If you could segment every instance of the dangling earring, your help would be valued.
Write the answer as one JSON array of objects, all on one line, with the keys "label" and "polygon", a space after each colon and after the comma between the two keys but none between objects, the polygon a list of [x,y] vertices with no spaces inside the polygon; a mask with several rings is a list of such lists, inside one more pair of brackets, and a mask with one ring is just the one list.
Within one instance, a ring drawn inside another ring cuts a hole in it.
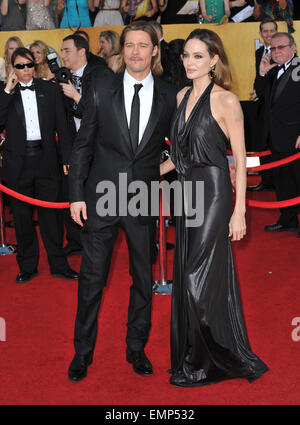
[{"label": "dangling earring", "polygon": [[216,75],[215,69],[216,71],[216,65],[212,65],[211,64],[210,69],[209,73],[208,73],[211,79],[211,80],[215,79]]}]

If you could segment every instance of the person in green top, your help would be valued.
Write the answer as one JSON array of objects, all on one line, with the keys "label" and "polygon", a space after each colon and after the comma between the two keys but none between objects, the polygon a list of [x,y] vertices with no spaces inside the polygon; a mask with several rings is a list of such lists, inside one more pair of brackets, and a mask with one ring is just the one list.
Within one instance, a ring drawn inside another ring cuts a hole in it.
[{"label": "person in green top", "polygon": [[230,15],[230,11],[229,0],[200,0],[200,5],[201,11],[203,18],[203,23],[219,23],[225,15],[229,17]]}]

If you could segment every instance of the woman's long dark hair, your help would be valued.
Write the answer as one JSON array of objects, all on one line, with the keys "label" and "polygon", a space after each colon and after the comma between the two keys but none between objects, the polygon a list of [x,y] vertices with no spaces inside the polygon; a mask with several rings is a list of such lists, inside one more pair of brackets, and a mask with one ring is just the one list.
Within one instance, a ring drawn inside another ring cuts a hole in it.
[{"label": "woman's long dark hair", "polygon": [[232,85],[232,78],[229,65],[228,59],[222,42],[219,36],[214,32],[210,30],[206,29],[197,29],[192,31],[186,40],[184,45],[184,47],[189,40],[196,39],[201,41],[206,44],[207,49],[209,54],[211,58],[218,54],[219,59],[216,65],[215,74],[215,78],[214,80],[216,84],[227,90],[230,90]]}]

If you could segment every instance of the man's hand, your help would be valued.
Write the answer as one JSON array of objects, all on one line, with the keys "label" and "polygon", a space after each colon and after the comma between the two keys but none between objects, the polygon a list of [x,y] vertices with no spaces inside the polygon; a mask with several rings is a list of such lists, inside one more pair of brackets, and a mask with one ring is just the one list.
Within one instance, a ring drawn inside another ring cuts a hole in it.
[{"label": "man's hand", "polygon": [[63,165],[63,169],[64,175],[68,175],[69,171],[69,165]]},{"label": "man's hand", "polygon": [[249,99],[250,101],[254,101],[255,102],[259,100],[259,98],[257,96],[256,90],[254,90],[250,93],[250,97]]},{"label": "man's hand", "polygon": [[84,221],[87,220],[87,211],[86,204],[84,201],[80,201],[78,202],[74,202],[70,204],[70,210],[71,216],[74,221],[81,226],[83,226],[84,223],[82,222],[81,217],[82,217]]},{"label": "man's hand", "polygon": [[296,149],[300,149],[300,136],[298,136],[295,147]]},{"label": "man's hand", "polygon": [[62,88],[64,95],[72,99],[78,104],[81,98],[81,95],[72,84],[69,80],[68,83],[60,83],[60,85]]},{"label": "man's hand", "polygon": [[12,72],[9,74],[5,88],[5,90],[10,92],[11,91],[13,90],[18,82],[18,78],[14,71],[10,71]]},{"label": "man's hand", "polygon": [[272,64],[270,63],[271,59],[271,54],[266,54],[262,59],[260,63],[259,70],[259,75],[262,76],[263,76],[269,72],[270,70],[279,65],[276,63]]}]

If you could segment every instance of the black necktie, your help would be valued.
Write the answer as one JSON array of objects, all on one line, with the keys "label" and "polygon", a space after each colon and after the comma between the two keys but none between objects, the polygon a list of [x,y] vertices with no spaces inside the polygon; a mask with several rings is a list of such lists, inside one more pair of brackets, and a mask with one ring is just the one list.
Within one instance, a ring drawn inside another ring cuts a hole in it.
[{"label": "black necktie", "polygon": [[133,152],[135,152],[138,146],[139,138],[139,123],[140,111],[140,107],[139,90],[144,86],[141,84],[135,84],[134,87],[135,91],[132,102],[130,119],[130,123],[129,128],[131,139],[132,144]]},{"label": "black necktie", "polygon": [[22,91],[28,89],[32,91],[36,90],[35,89],[35,87],[33,83],[32,85],[28,86],[21,86],[20,84],[20,90]]}]

